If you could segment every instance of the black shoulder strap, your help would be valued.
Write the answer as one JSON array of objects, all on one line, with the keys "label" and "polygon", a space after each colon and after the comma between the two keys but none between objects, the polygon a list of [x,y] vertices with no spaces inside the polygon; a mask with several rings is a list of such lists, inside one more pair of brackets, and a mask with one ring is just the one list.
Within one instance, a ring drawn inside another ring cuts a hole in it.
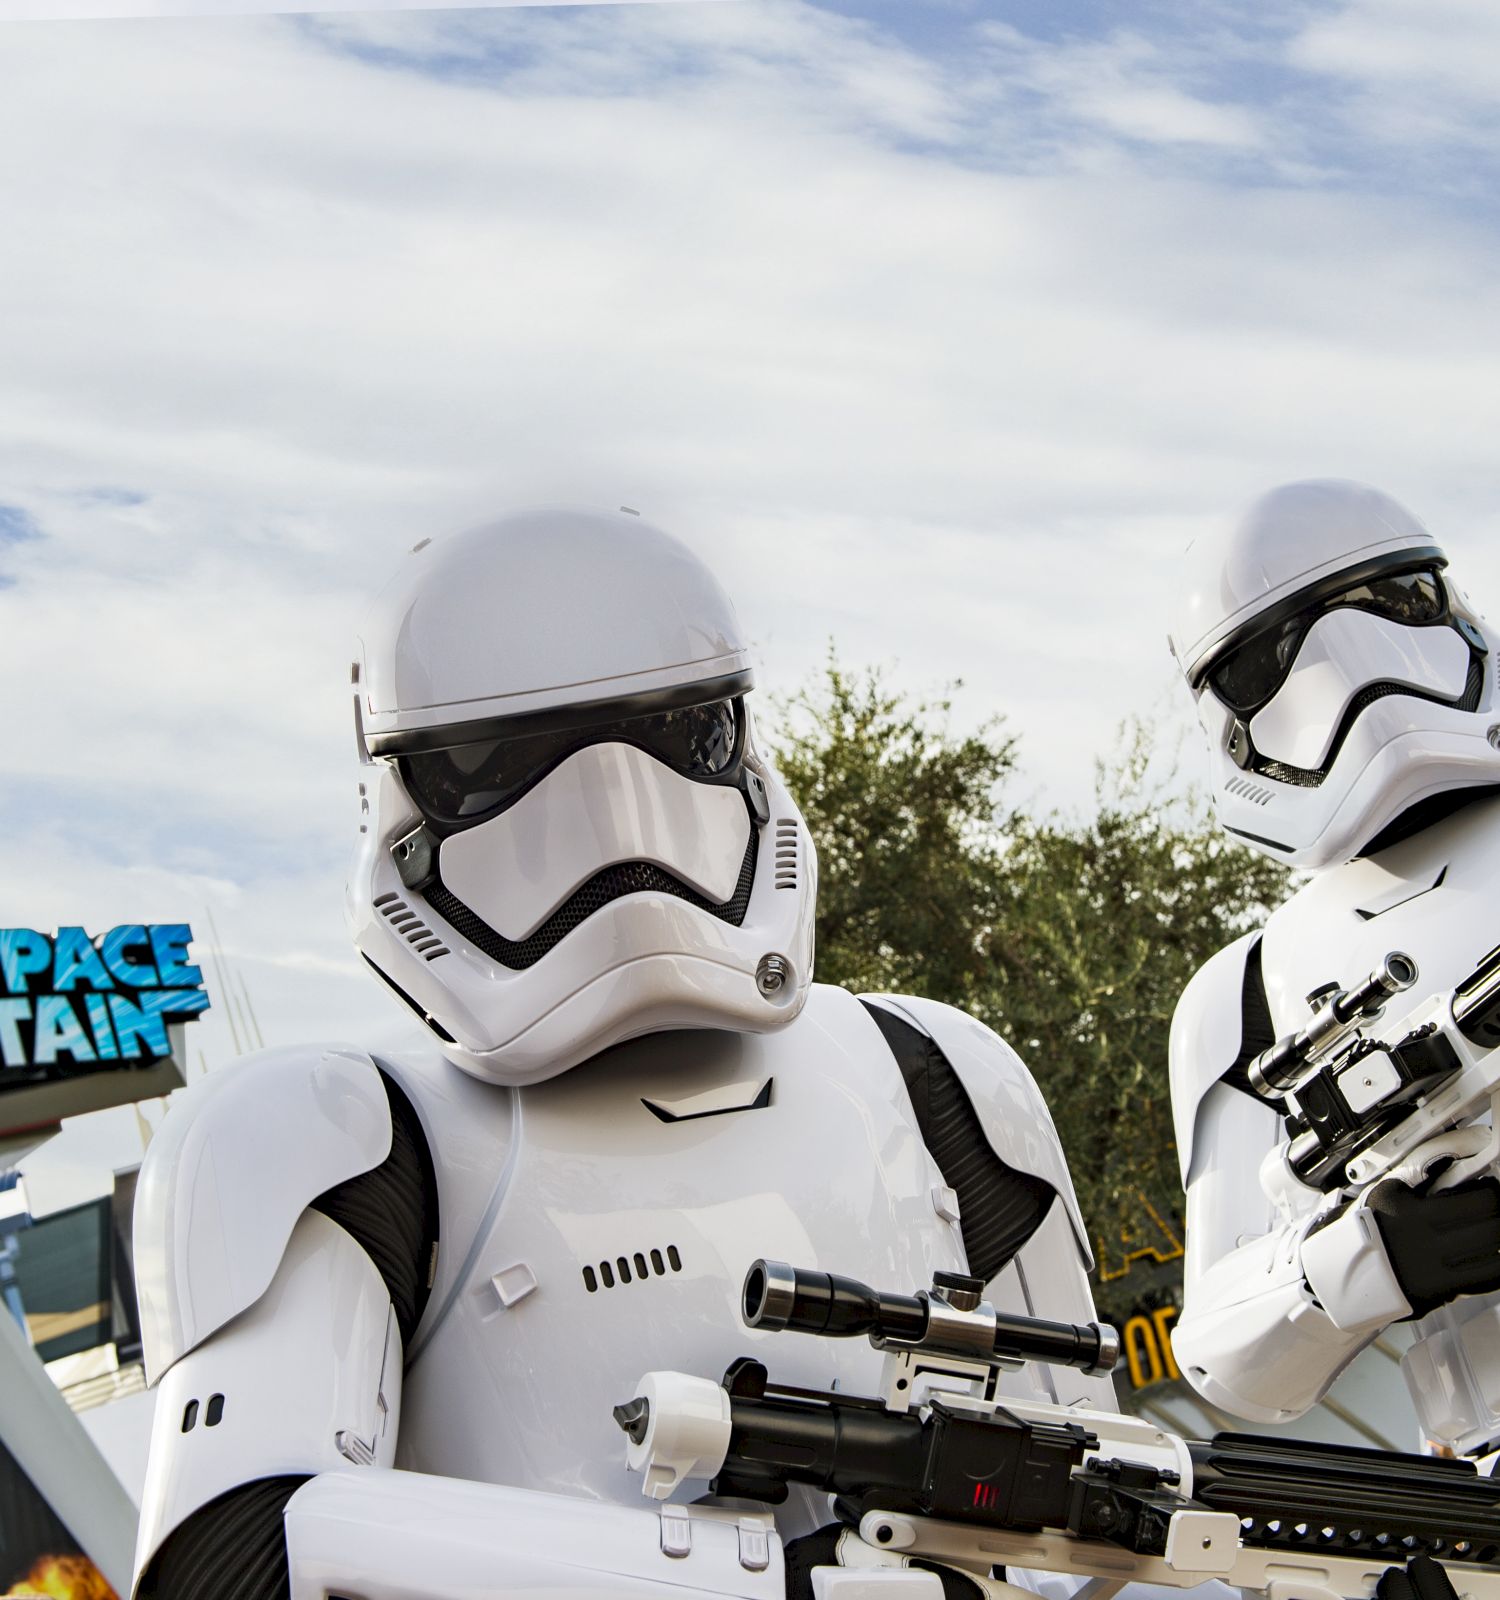
[{"label": "black shoulder strap", "polygon": [[1247,957],[1242,983],[1241,1004],[1242,1031],[1240,1048],[1235,1060],[1219,1080],[1255,1100],[1260,1106],[1268,1103],[1251,1087],[1247,1074],[1248,1064],[1259,1054],[1276,1041],[1265,990],[1262,969],[1262,940],[1256,939]]},{"label": "black shoulder strap", "polygon": [[945,1181],[958,1194],[961,1230],[971,1273],[989,1282],[1004,1268],[1044,1219],[1056,1193],[1044,1180],[1013,1170],[994,1153],[953,1067],[933,1040],[910,1023],[881,1006],[862,1001],[889,1046],[905,1081],[922,1137]]},{"label": "black shoulder strap", "polygon": [[404,1348],[408,1348],[427,1301],[432,1281],[438,1235],[438,1206],[432,1158],[424,1132],[411,1101],[388,1074],[381,1074],[390,1105],[393,1129],[391,1151],[381,1166],[340,1184],[318,1197],[311,1207],[341,1226],[362,1246],[385,1281],[396,1314]]}]

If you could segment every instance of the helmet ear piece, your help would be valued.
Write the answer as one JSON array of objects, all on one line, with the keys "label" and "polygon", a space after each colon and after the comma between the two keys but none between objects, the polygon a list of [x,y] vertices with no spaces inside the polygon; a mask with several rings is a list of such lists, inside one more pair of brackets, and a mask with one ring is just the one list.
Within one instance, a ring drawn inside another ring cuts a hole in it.
[{"label": "helmet ear piece", "polygon": [[1225,749],[1230,759],[1235,765],[1243,770],[1250,766],[1253,758],[1253,753],[1248,726],[1237,717],[1232,720],[1228,736],[1225,742]]}]

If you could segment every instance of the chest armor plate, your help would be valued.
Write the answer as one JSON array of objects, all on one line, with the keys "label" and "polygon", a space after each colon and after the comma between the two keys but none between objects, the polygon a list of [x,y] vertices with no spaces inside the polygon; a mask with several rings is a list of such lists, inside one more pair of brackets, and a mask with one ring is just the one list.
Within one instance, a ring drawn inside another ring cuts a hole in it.
[{"label": "chest armor plate", "polygon": [[[1352,862],[1317,878],[1276,913],[1268,924],[1263,950],[1263,972],[1273,1025],[1278,1036],[1302,1025],[1309,1013],[1306,994],[1333,980],[1344,986],[1364,978],[1388,952],[1400,950],[1415,959],[1420,974],[1414,989],[1392,1003],[1404,1012],[1455,986],[1500,939],[1500,800],[1480,800],[1374,858]],[[1413,1325],[1418,1337],[1403,1359],[1403,1373],[1424,1434],[1468,1452],[1500,1435],[1500,1365],[1493,1356],[1500,1330],[1500,1295],[1464,1297]]]},{"label": "chest armor plate", "polygon": [[[398,1462],[413,1469],[638,1504],[641,1484],[624,1469],[624,1442],[610,1414],[649,1369],[664,1368],[717,1378],[738,1355],[755,1354],[781,1382],[873,1393],[881,1359],[865,1341],[757,1334],[740,1322],[740,1291],[747,1269],[758,1256],[823,1268],[909,1292],[938,1268],[964,1270],[959,1230],[935,1215],[932,1192],[941,1177],[922,1143],[898,1068],[858,1001],[838,990],[817,989],[799,1020],[774,1035],[677,1032],[634,1041],[543,1085],[474,1100],[509,1121],[507,1155],[484,1216],[468,1239],[443,1238],[449,1264],[404,1390]],[[440,1127],[434,1157],[446,1168]]]},{"label": "chest armor plate", "polygon": [[1343,987],[1363,979],[1388,952],[1400,950],[1415,958],[1420,974],[1414,990],[1396,1002],[1408,1008],[1459,982],[1500,939],[1500,800],[1479,801],[1374,858],[1357,860],[1321,875],[1277,911],[1267,925],[1261,964],[1273,1023],[1279,1035],[1303,1024],[1309,1015],[1306,995],[1332,981]]}]

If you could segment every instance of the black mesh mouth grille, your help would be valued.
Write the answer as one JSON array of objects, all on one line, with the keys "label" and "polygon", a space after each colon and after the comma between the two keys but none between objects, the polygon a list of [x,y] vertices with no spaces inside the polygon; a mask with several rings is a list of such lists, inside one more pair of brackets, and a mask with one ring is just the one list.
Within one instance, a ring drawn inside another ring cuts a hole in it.
[{"label": "black mesh mouth grille", "polygon": [[493,960],[511,970],[523,970],[535,964],[584,921],[607,904],[631,894],[646,892],[667,894],[738,928],[744,921],[754,883],[759,834],[753,825],[733,895],[724,903],[714,903],[659,866],[639,861],[617,864],[601,870],[580,887],[528,937],[520,941],[510,941],[486,923],[436,879],[422,892],[429,905],[462,937]]},{"label": "black mesh mouth grille", "polygon": [[1484,657],[1472,653],[1464,693],[1457,702],[1401,684],[1386,682],[1369,685],[1358,693],[1349,704],[1328,755],[1320,767],[1313,769],[1301,768],[1256,754],[1250,765],[1251,772],[1285,784],[1305,788],[1316,788],[1326,780],[1357,717],[1372,704],[1386,696],[1398,694],[1468,712],[1478,710],[1484,683]]}]

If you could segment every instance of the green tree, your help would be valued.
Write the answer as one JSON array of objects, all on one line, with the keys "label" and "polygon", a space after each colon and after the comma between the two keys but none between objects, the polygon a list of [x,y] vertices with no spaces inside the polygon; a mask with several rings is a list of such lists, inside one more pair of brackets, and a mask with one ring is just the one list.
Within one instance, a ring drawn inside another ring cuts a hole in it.
[{"label": "green tree", "polygon": [[1116,759],[1097,765],[1094,811],[1083,817],[1014,818],[1003,865],[1005,908],[989,950],[993,961],[992,1008],[986,1018],[1020,1050],[1046,1093],[1072,1166],[1103,1273],[1123,1272],[1132,1251],[1157,1252],[1172,1239],[1181,1197],[1166,1067],[1170,1018],[1186,981],[1210,954],[1258,922],[1288,891],[1287,869],[1231,841],[1213,823],[1200,794],[1178,792],[1175,761],[1156,750],[1147,725],[1129,726]]},{"label": "green tree", "polygon": [[1286,870],[1229,841],[1213,824],[1201,795],[1181,791],[1172,752],[1160,751],[1146,725],[1128,727],[1117,756],[1098,765],[1094,808],[1087,814],[1030,816],[1002,805],[1002,790],[1016,768],[1016,746],[997,719],[966,735],[951,729],[948,699],[917,699],[891,688],[881,670],[850,671],[831,652],[821,680],[779,705],[772,754],[809,822],[820,858],[817,976],[851,988],[922,994],[958,1005],[995,1027],[1026,1058],[1054,1112],[1104,1273],[1123,1271],[1132,1252],[1169,1254],[1179,1232],[1180,1197],[1167,1077],[1167,1034],[1176,999],[1194,970],[1214,951],[1259,920],[1287,891]]},{"label": "green tree", "polygon": [[994,978],[988,944],[1000,906],[1000,833],[995,808],[999,787],[1014,765],[1013,743],[997,720],[964,737],[950,731],[948,700],[920,701],[889,688],[881,669],[849,672],[830,651],[821,680],[777,705],[772,748],[777,767],[807,819],[819,860],[816,968],[818,979],[860,991],[889,990],[925,995],[971,1007],[988,994]]}]

